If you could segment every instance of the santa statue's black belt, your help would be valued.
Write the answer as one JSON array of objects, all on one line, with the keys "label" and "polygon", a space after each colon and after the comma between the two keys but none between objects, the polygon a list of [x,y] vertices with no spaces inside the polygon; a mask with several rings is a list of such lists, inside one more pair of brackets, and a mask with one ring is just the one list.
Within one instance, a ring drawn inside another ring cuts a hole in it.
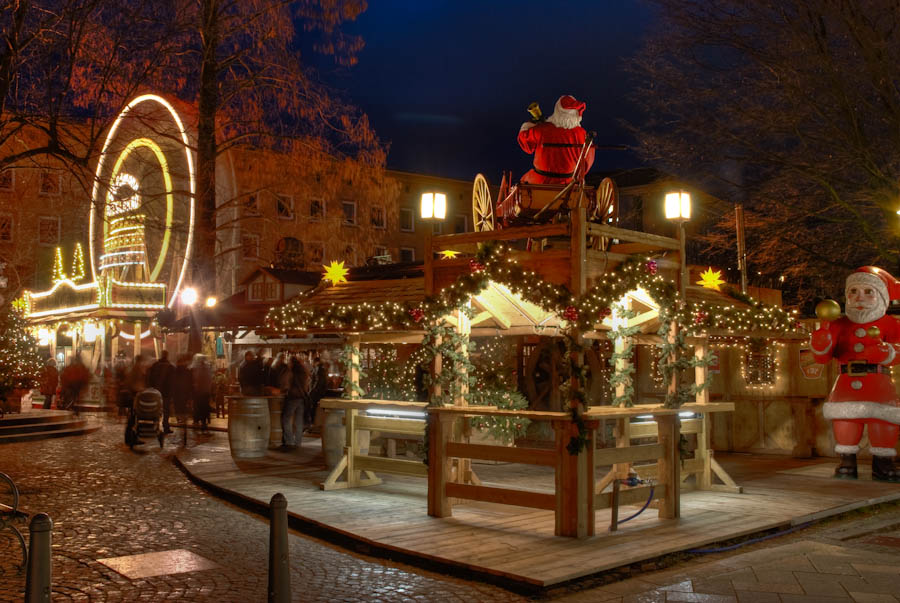
[{"label": "santa statue's black belt", "polygon": [[546,177],[559,178],[571,178],[573,174],[569,173],[561,173],[546,171],[533,166],[533,170],[538,174]]},{"label": "santa statue's black belt", "polygon": [[544,142],[540,143],[542,147],[559,148],[580,148],[584,145],[584,141],[577,143],[562,143]]},{"label": "santa statue's black belt", "polygon": [[841,373],[849,374],[851,376],[862,376],[869,373],[874,373],[891,374],[890,368],[879,364],[859,362],[849,362],[849,363],[841,365],[840,369]]}]

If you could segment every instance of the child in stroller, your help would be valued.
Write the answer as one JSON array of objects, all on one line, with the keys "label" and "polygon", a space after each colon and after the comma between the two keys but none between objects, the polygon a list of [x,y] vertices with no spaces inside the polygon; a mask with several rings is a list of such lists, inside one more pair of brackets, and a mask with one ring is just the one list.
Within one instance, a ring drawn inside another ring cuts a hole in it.
[{"label": "child in stroller", "polygon": [[148,438],[157,437],[161,449],[163,447],[164,435],[162,427],[162,413],[163,407],[162,394],[157,390],[150,387],[137,393],[130,411],[125,432],[125,443],[132,449],[137,444],[142,443],[141,438]]}]

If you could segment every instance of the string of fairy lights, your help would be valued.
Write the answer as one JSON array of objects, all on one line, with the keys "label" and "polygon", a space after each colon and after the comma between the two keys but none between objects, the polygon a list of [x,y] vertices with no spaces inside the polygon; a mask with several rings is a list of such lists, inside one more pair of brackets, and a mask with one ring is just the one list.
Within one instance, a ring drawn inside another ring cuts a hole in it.
[{"label": "string of fairy lights", "polygon": [[682,304],[676,287],[659,272],[656,261],[650,258],[632,258],[601,277],[598,282],[579,298],[564,286],[549,282],[536,272],[524,269],[509,253],[504,244],[485,244],[470,262],[470,270],[437,295],[418,302],[364,302],[356,304],[333,304],[327,307],[309,307],[305,303],[311,292],[271,311],[267,317],[268,326],[278,331],[293,332],[313,330],[398,330],[421,329],[421,322],[437,320],[464,305],[473,295],[477,295],[493,281],[503,285],[522,298],[564,318],[570,326],[583,331],[593,331],[601,321],[610,315],[612,306],[634,289],[642,289],[662,307],[671,312],[676,323],[692,334],[712,329],[733,333],[757,331],[788,332],[795,328],[796,314],[746,297],[742,299],[732,289],[723,292],[735,300],[727,306],[704,300],[693,300]]}]

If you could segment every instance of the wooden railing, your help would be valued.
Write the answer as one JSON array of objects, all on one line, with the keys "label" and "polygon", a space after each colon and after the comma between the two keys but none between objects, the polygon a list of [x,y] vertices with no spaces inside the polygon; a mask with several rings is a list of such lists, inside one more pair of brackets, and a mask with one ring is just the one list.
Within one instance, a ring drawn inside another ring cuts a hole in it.
[{"label": "wooden railing", "polygon": [[[361,453],[359,438],[361,431],[377,431],[385,433],[420,437],[425,435],[425,419],[385,417],[375,417],[360,415],[360,411],[376,410],[389,411],[422,411],[427,403],[370,399],[351,399],[323,398],[319,405],[327,412],[338,410],[344,411],[344,424],[346,441],[341,459],[320,486],[324,490],[329,490],[381,484],[381,480],[375,475],[374,471],[406,475],[423,476],[427,475],[428,469],[421,461],[369,456]],[[339,479],[346,473],[344,481]]]}]

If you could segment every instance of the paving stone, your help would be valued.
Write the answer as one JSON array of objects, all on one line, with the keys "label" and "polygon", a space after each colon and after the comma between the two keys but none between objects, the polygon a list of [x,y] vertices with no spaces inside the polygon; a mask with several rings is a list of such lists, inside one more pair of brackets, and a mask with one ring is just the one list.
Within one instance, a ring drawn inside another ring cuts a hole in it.
[{"label": "paving stone", "polygon": [[895,603],[899,600],[890,594],[863,593],[849,592],[850,596],[855,603]]}]

